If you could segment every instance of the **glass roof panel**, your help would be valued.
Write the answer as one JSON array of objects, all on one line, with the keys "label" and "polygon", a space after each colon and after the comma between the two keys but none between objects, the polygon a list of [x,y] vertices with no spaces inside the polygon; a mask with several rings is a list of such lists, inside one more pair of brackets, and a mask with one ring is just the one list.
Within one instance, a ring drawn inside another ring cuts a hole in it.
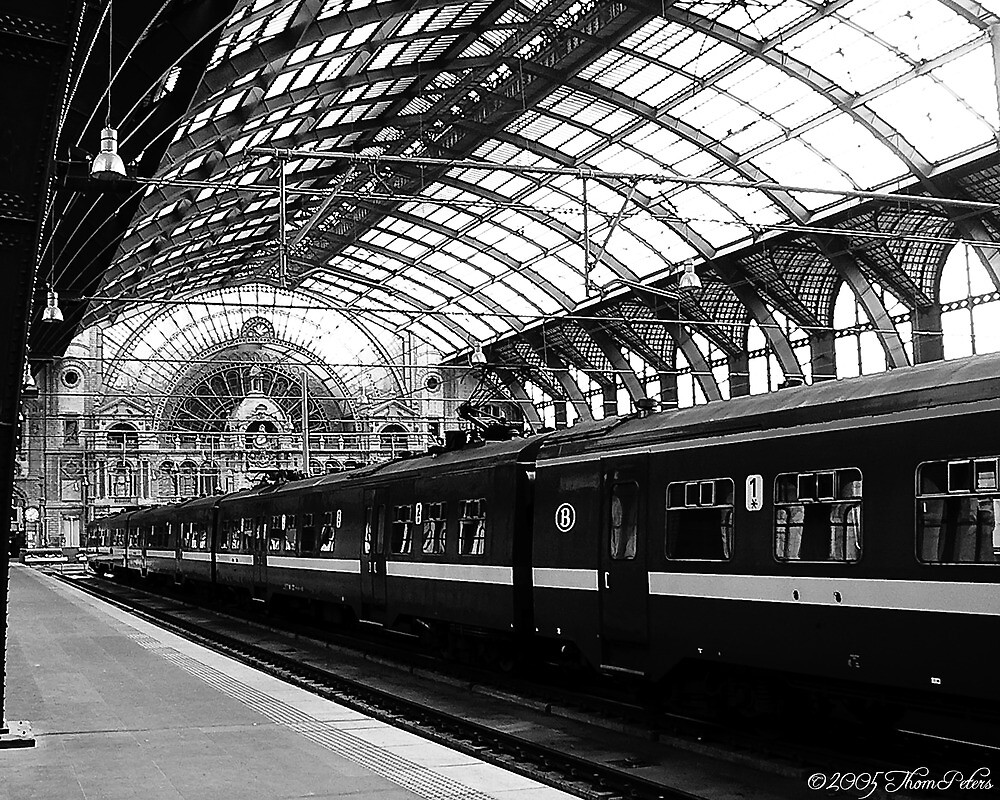
[{"label": "glass roof panel", "polygon": [[959,45],[976,37],[979,32],[975,27],[938,0],[913,0],[904,4],[887,0],[854,0],[838,12],[838,16],[848,19],[892,48],[903,54],[914,63],[921,63],[937,57]]},{"label": "glass roof panel", "polygon": [[[778,182],[795,186],[807,186],[828,189],[850,189],[854,188],[845,175],[802,142],[798,140],[791,140],[782,143],[754,158],[754,163]],[[806,207],[816,208],[830,203],[830,196],[811,193],[794,193],[797,199]]]},{"label": "glass roof panel", "polygon": [[929,76],[922,76],[907,82],[872,100],[869,105],[891,124],[898,128],[917,149],[931,161],[938,162],[966,149],[992,139],[996,133],[952,94]]},{"label": "glass roof panel", "polygon": [[991,71],[994,67],[992,50],[989,43],[985,42],[972,51],[934,69],[932,75],[950,89],[974,113],[995,129],[1000,128],[1000,117],[998,117],[998,101],[995,81],[991,77]]},{"label": "glass roof panel", "polygon": [[825,122],[802,133],[801,139],[829,158],[841,170],[851,177],[857,186],[872,187],[881,185],[907,172],[906,165],[883,142],[878,139],[864,126],[842,115]]},{"label": "glass roof panel", "polygon": [[[658,254],[670,262],[676,263],[696,256],[697,252],[692,246],[671,230],[662,221],[654,219],[647,213],[639,213],[629,216],[621,222],[621,226],[635,233],[637,237],[650,243]],[[643,275],[659,272],[664,266],[659,258],[651,261],[642,260],[637,262],[626,257],[626,262],[636,272]],[[630,255],[626,249],[626,256]]]}]

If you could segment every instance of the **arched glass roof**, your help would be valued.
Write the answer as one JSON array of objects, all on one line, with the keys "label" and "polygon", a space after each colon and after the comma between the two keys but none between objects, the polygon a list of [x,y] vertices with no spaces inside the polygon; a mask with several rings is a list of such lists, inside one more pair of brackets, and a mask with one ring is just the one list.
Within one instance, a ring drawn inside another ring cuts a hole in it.
[{"label": "arched glass roof", "polygon": [[[361,321],[331,310],[323,301],[258,284],[249,284],[236,288],[198,292],[180,304],[145,304],[128,308],[103,329],[106,392],[109,397],[150,397],[155,408],[176,395],[177,386],[191,384],[229,364],[242,364],[249,361],[271,362],[304,367],[311,383],[323,383],[323,389],[311,393],[336,398],[353,398],[373,382],[400,385],[399,344],[392,350],[385,349]],[[383,368],[371,369],[372,364],[383,364]]]},{"label": "arched glass roof", "polygon": [[[855,198],[795,189],[896,190],[916,185],[926,194],[948,195],[934,178],[956,165],[996,152],[999,123],[991,28],[999,23],[1000,2],[965,0],[723,0],[719,2],[476,1],[258,0],[242,3],[227,24],[206,75],[158,173],[165,183],[149,187],[99,295],[175,300],[178,285],[230,292],[245,284],[281,286],[334,314],[354,356],[333,361],[380,361],[401,334],[411,335],[446,356],[575,309],[624,281],[646,283],[797,226],[813,225],[861,202]],[[283,162],[248,152],[255,147],[348,151],[369,156],[480,160],[520,167],[563,167],[566,174],[511,173],[444,164],[348,162],[298,156]],[[231,316],[189,306],[172,313],[168,326],[198,337]],[[279,169],[288,185],[288,264],[284,275],[278,269]],[[136,326],[165,318],[138,309],[117,324]],[[145,346],[155,351],[174,334],[156,332]],[[116,302],[95,306],[92,320],[113,312]],[[586,178],[590,169],[628,174]],[[658,180],[671,178],[707,179],[709,184]],[[159,91],[170,92],[169,73]]]}]

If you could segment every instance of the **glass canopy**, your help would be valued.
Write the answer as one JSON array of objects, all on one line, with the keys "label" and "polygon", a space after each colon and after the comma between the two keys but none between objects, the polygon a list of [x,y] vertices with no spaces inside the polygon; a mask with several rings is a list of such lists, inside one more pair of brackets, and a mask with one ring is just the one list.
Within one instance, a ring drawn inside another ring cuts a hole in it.
[{"label": "glass canopy", "polygon": [[[353,381],[364,363],[384,363],[405,334],[447,356],[521,330],[634,282],[648,283],[773,235],[777,229],[818,224],[860,201],[847,196],[801,190],[895,190],[917,184],[930,191],[937,173],[997,150],[998,110],[991,32],[1000,3],[953,0],[836,0],[748,0],[660,3],[420,0],[405,5],[365,0],[259,0],[241,3],[228,23],[197,96],[137,214],[99,294],[104,297],[178,301],[191,286],[237,305],[234,313],[197,301],[165,312],[155,305],[122,313],[110,333],[136,360],[230,332],[249,317],[262,294],[288,300],[273,318],[290,340],[325,353]],[[282,160],[248,153],[254,146],[411,158],[413,162],[333,161],[305,155]],[[287,183],[287,267],[279,266],[279,170]],[[418,157],[479,160],[518,167],[520,173],[416,161]],[[148,367],[165,381],[174,366],[165,359]],[[110,298],[95,314],[112,315],[118,305]],[[564,168],[548,173],[527,172],[531,167]]]}]

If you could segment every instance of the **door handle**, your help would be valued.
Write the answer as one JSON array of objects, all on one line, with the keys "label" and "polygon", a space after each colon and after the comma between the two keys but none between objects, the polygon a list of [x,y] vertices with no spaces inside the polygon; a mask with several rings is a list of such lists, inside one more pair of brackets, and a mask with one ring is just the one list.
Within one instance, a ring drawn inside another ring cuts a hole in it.
[{"label": "door handle", "polygon": [[605,571],[604,574],[604,588],[606,589],[610,589],[609,582],[609,571]]}]

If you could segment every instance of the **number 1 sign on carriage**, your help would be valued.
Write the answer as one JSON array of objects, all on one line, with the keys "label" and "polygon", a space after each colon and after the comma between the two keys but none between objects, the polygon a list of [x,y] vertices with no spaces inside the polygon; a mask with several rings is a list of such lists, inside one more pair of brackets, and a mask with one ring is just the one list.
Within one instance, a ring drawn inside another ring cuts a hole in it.
[{"label": "number 1 sign on carriage", "polygon": [[758,511],[762,509],[763,505],[763,477],[758,474],[746,476],[745,492],[746,508],[749,511]]}]

